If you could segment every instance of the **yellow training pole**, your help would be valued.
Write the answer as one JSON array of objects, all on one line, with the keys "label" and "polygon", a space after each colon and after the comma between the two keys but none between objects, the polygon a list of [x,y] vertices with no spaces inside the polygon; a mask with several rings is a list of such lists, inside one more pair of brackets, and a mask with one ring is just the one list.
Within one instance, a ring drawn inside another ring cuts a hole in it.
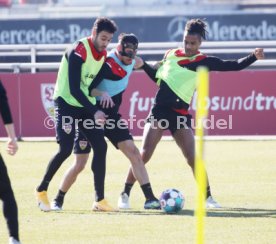
[{"label": "yellow training pole", "polygon": [[195,147],[196,145],[195,152],[196,150],[195,157],[195,170],[197,185],[197,195],[196,218],[196,244],[204,244],[204,218],[206,214],[206,208],[205,204],[206,196],[206,175],[203,156],[204,144],[203,139],[204,135],[203,120],[208,117],[207,99],[209,90],[209,86],[208,71],[205,67],[199,67],[197,70],[197,84],[198,82],[197,91],[197,98],[196,121],[196,142]]}]

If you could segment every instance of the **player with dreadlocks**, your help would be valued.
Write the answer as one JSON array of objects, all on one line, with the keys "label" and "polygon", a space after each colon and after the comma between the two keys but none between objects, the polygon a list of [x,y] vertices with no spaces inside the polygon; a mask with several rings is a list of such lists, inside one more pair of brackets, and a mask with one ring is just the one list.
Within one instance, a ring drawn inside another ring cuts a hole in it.
[{"label": "player with dreadlocks", "polygon": [[[147,120],[144,130],[142,146],[141,152],[142,158],[145,163],[149,161],[156,147],[162,136],[165,125],[160,122],[166,121],[167,126],[177,144],[180,148],[193,172],[195,175],[195,142],[193,132],[191,128],[191,116],[188,111],[190,103],[196,87],[196,70],[199,66],[203,66],[207,67],[209,71],[234,71],[241,70],[247,67],[257,60],[264,58],[263,48],[256,48],[253,53],[243,58],[236,60],[222,60],[217,57],[204,55],[199,50],[202,40],[206,38],[206,23],[199,19],[191,19],[186,24],[184,32],[183,41],[184,48],[178,48],[167,51],[163,59],[157,66],[153,67],[144,62],[142,67],[149,76],[159,85],[159,89],[156,95],[154,105]],[[120,208],[129,208],[129,197],[131,189],[135,181],[132,171],[130,168],[126,181],[125,186],[118,203]],[[209,182],[207,179],[207,185],[206,208],[219,208],[220,206],[212,197]],[[186,121],[186,124],[180,122]]]}]

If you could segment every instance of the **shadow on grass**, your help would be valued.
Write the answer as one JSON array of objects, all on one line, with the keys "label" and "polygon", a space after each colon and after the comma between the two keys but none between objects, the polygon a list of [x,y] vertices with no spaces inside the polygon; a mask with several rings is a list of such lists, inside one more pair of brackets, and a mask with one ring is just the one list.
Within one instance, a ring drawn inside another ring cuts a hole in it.
[{"label": "shadow on grass", "polygon": [[240,218],[276,218],[276,208],[275,210],[269,209],[260,209],[242,208],[221,208],[223,209],[213,210],[208,210],[207,212],[207,216],[210,217],[221,217]]},{"label": "shadow on grass", "polygon": [[[268,209],[261,209],[239,208],[222,208],[220,209],[208,209],[206,213],[206,217],[212,217],[233,218],[276,218],[276,210]],[[151,215],[160,216],[166,215],[175,216],[194,216],[196,211],[189,209],[184,209],[175,214],[167,214],[160,210],[129,210],[121,210],[113,212],[95,212],[91,210],[70,210],[56,211],[52,211],[52,213],[65,214],[73,214],[80,215],[84,214],[86,215],[93,214],[98,215],[96,214],[115,215],[136,215],[143,216],[141,215],[147,216]]]},{"label": "shadow on grass", "polygon": [[[208,209],[206,212],[206,216],[209,217],[214,217],[233,218],[276,218],[276,210],[268,209],[261,209],[241,208],[223,208],[219,209]],[[185,215],[193,216],[195,215],[195,211],[194,210],[190,210],[184,209],[178,214]]]},{"label": "shadow on grass", "polygon": [[68,210],[56,211],[52,211],[52,213],[65,214],[78,214],[76,215],[86,214],[103,215],[162,215],[165,213],[160,210],[133,210],[129,209],[131,210],[122,210],[111,212],[104,212],[88,210]]},{"label": "shadow on grass", "polygon": [[187,216],[193,216],[194,211],[192,210],[188,210],[186,209],[174,214],[168,214],[164,212],[161,210],[135,210],[131,209],[129,210],[122,210],[111,212],[100,212],[89,210],[68,210],[56,211],[52,211],[49,213],[66,214],[73,214],[80,215],[84,214],[87,215],[91,214],[98,215],[98,214],[103,215],[131,215],[148,216],[152,215],[159,216],[165,215],[176,216],[182,216],[180,215]]}]

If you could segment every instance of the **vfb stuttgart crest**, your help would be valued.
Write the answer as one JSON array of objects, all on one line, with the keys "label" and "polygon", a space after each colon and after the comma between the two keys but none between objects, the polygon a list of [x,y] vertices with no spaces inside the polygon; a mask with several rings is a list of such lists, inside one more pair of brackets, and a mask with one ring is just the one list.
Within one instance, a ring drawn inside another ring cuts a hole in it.
[{"label": "vfb stuttgart crest", "polygon": [[55,84],[51,83],[42,83],[41,86],[41,97],[43,106],[45,110],[48,115],[49,116],[54,117],[54,102],[53,97]]},{"label": "vfb stuttgart crest", "polygon": [[86,141],[82,141],[84,140],[80,141],[82,140],[79,141],[79,146],[81,150],[82,150],[86,149],[88,142]]}]

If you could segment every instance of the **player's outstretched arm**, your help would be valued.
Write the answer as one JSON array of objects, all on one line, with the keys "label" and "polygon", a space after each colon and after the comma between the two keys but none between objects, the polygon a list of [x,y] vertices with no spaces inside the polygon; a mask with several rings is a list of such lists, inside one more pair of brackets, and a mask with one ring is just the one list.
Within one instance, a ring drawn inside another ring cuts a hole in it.
[{"label": "player's outstretched arm", "polygon": [[259,59],[263,59],[264,57],[264,53],[262,48],[256,48],[251,54],[245,57],[241,58],[237,60],[223,60],[217,57],[212,56],[208,56],[207,58],[203,60],[202,65],[202,66],[206,66],[210,71],[238,71],[246,68]]},{"label": "player's outstretched arm", "polygon": [[158,68],[154,66],[152,66],[146,62],[144,60],[144,66],[143,64],[142,68],[146,73],[155,83],[157,82],[156,75]]},{"label": "player's outstretched arm", "polygon": [[157,82],[156,78],[155,77],[157,71],[160,66],[160,62],[155,63],[157,64],[151,65],[144,61],[141,57],[137,56],[135,56],[135,64],[134,69],[140,69],[142,68],[151,79],[155,82]]}]

